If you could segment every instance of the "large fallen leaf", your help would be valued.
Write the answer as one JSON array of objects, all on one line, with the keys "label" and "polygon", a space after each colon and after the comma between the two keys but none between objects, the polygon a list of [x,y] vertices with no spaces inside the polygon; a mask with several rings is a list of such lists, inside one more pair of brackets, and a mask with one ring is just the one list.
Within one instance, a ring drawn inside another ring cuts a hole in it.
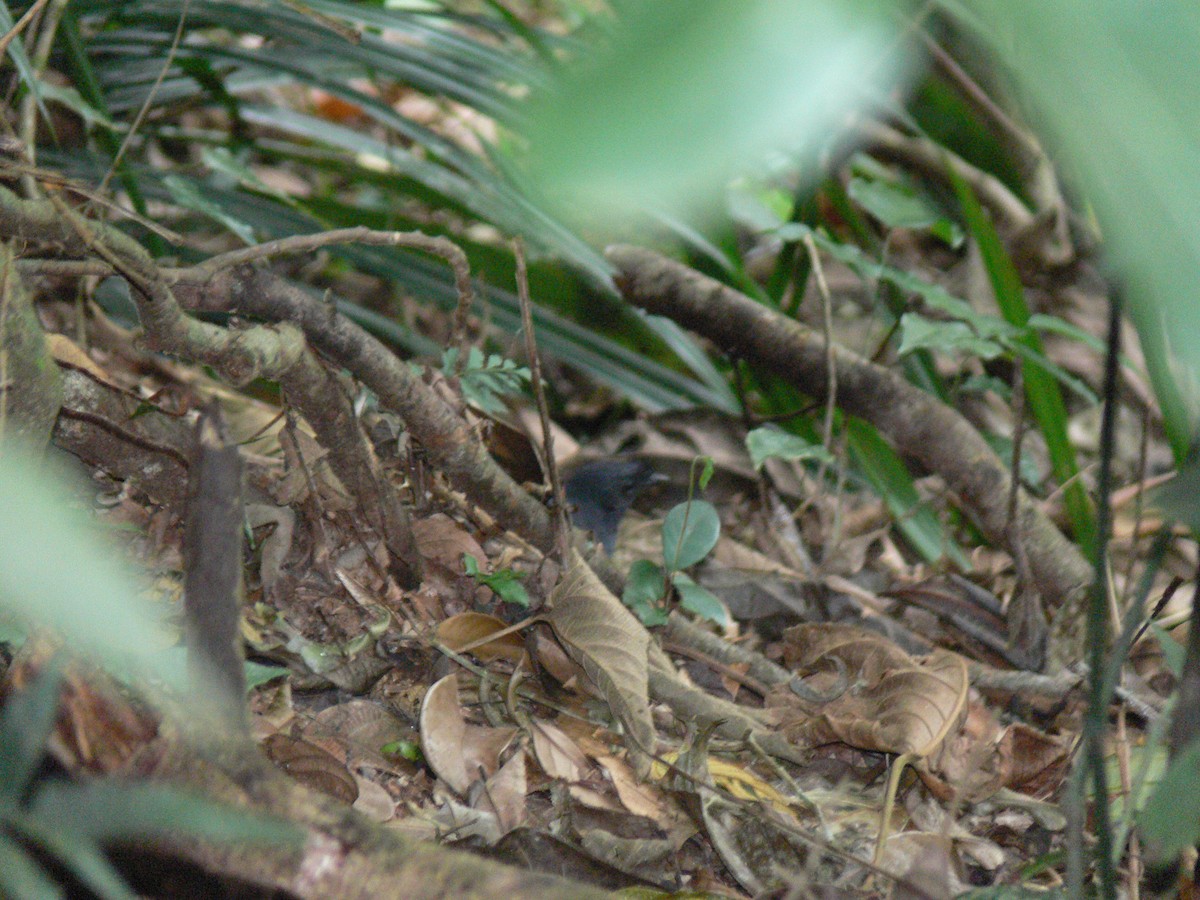
[{"label": "large fallen leaf", "polygon": [[648,704],[648,656],[649,634],[626,607],[606,588],[576,552],[572,551],[570,568],[551,596],[547,618],[569,655],[582,666],[589,679],[601,691],[613,714],[624,726],[632,740],[631,749],[647,755],[652,749],[654,732]]},{"label": "large fallen leaf", "polygon": [[582,781],[589,773],[592,768],[586,756],[573,739],[552,723],[535,721],[530,726],[533,752],[546,775],[552,778],[570,782]]},{"label": "large fallen leaf", "polygon": [[516,734],[514,728],[490,728],[472,725],[465,721],[458,698],[457,675],[451,674],[441,679],[429,688],[422,703],[420,717],[421,746],[426,760],[437,775],[459,794],[465,796],[469,787],[480,775],[491,776],[500,769],[500,754]]},{"label": "large fallen leaf", "polygon": [[517,634],[510,632],[491,640],[485,640],[490,636],[508,630],[509,624],[496,616],[470,611],[447,618],[437,626],[437,639],[454,651],[461,651],[470,646],[469,652],[477,658],[485,662],[498,658],[505,659],[515,664],[519,663],[526,655],[524,642]]},{"label": "large fallen leaf", "polygon": [[799,625],[785,632],[784,660],[814,692],[835,697],[824,703],[806,701],[786,687],[773,691],[769,703],[782,711],[780,727],[788,740],[803,747],[839,741],[863,749],[924,757],[933,752],[962,722],[967,710],[968,676],[965,661],[948,651],[937,650],[923,658],[913,658],[879,635],[844,625]]}]

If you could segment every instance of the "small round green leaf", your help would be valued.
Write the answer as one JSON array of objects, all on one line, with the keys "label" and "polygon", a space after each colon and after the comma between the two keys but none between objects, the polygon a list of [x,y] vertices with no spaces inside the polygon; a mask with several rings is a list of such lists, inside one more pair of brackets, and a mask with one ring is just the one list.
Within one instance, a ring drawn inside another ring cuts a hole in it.
[{"label": "small round green leaf", "polygon": [[668,571],[674,572],[691,566],[703,559],[714,548],[720,533],[720,520],[715,508],[708,501],[699,500],[677,505],[668,514],[663,524],[663,545],[664,563]]},{"label": "small round green leaf", "polygon": [[724,627],[730,624],[731,619],[728,611],[720,599],[686,575],[678,574],[672,579],[682,607],[698,616]]}]

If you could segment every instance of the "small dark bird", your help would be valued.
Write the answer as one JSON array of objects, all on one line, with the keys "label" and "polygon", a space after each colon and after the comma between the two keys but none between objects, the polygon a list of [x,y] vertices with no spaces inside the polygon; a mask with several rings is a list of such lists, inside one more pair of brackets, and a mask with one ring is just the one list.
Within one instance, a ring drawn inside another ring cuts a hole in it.
[{"label": "small dark bird", "polygon": [[574,526],[592,533],[610,555],[614,550],[620,521],[641,492],[649,486],[668,480],[645,461],[631,458],[610,458],[586,462],[574,469],[565,482],[565,493]]}]

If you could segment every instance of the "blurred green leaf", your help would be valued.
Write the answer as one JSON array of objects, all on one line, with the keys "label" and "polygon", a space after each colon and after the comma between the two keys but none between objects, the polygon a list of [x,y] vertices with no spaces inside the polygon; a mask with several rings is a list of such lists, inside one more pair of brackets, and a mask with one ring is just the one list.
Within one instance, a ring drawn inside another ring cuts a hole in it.
[{"label": "blurred green leaf", "polygon": [[716,596],[683,573],[676,573],[672,578],[672,582],[678,594],[681,607],[704,619],[723,627],[729,626],[732,621],[727,608]]},{"label": "blurred green leaf", "polygon": [[709,502],[702,500],[695,500],[681,503],[671,509],[664,520],[662,530],[664,566],[670,572],[675,572],[693,565],[703,559],[715,546],[720,534],[720,519],[715,507]]},{"label": "blurred green leaf", "polygon": [[24,847],[4,833],[0,832],[0,896],[15,898],[22,900],[58,900],[65,897],[65,890],[38,867]]},{"label": "blurred green leaf", "polygon": [[123,562],[123,556],[102,539],[53,477],[53,468],[31,460],[10,441],[0,443],[0,605],[21,620],[53,628],[73,650],[91,655],[115,672],[129,674],[139,670],[172,684],[171,668],[156,650],[169,646],[173,640],[161,625],[163,611],[143,598],[142,589]]},{"label": "blurred green leaf", "polygon": [[90,124],[97,125],[112,130],[117,128],[116,124],[106,115],[96,109],[84,99],[74,87],[62,87],[43,81],[40,86],[41,93],[47,99],[61,104],[74,112]]},{"label": "blurred green leaf", "polygon": [[637,560],[631,566],[627,576],[622,596],[623,603],[631,609],[645,625],[650,626],[665,624],[666,616],[661,604],[665,581],[662,567],[648,560]]},{"label": "blurred green leaf", "polygon": [[752,430],[746,435],[745,442],[755,469],[760,469],[767,458],[778,458],[788,460],[800,460],[811,459],[829,464],[835,462],[834,458],[822,444],[811,442],[799,436],[787,432],[774,425],[766,425]]},{"label": "blurred green leaf", "polygon": [[219,223],[250,247],[257,243],[253,230],[248,224],[237,219],[229,214],[203,190],[201,186],[189,178],[173,175],[166,175],[161,182],[168,189],[174,202],[180,206],[200,213]]},{"label": "blurred green leaf", "polygon": [[616,3],[617,22],[607,22],[607,38],[578,56],[555,89],[536,92],[530,104],[526,171],[559,208],[619,218],[649,208],[687,216],[718,204],[726,183],[736,171],[773,149],[800,149],[814,153],[846,112],[866,101],[871,91],[895,82],[903,55],[893,53],[896,22],[882,6],[870,3],[797,3],[787,0],[657,0]]},{"label": "blurred green leaf", "polygon": [[1166,771],[1150,796],[1139,817],[1141,832],[1146,843],[1153,848],[1157,858],[1171,858],[1200,841],[1200,741],[1194,741],[1168,763]]},{"label": "blurred green leaf", "polygon": [[1143,6],[1112,0],[1061,0],[1051,4],[1020,0],[1000,4],[975,0],[942,0],[941,4],[994,48],[1036,107],[1055,145],[1068,159],[1094,208],[1120,277],[1177,462],[1185,459],[1200,424],[1200,311],[1194,294],[1200,263],[1200,166],[1195,149],[1200,138],[1200,68],[1179,65],[1200,43],[1200,7],[1189,0],[1167,0],[1155,4],[1151,16]]},{"label": "blurred green leaf", "polygon": [[33,779],[45,755],[47,742],[56,722],[59,708],[62,677],[59,659],[55,658],[22,690],[12,693],[0,712],[0,817],[18,807],[27,796]]},{"label": "blurred green leaf", "polygon": [[126,782],[114,778],[86,783],[50,782],[39,790],[30,808],[31,815],[39,822],[59,829],[64,835],[90,840],[102,845],[163,837],[231,843],[266,843],[297,847],[304,839],[303,829],[285,821],[234,807],[217,804],[202,797],[173,788],[138,782]]},{"label": "blurred green leaf", "polygon": [[968,324],[960,321],[939,321],[930,319],[915,313],[905,313],[900,320],[901,341],[897,353],[902,356],[925,348],[951,355],[964,353],[988,360],[996,358],[1004,352],[1004,348],[996,341],[978,337]]},{"label": "blurred green leaf", "polygon": [[1150,628],[1160,646],[1164,662],[1169,670],[1177,679],[1182,677],[1185,655],[1185,647],[1175,640],[1162,627],[1152,623]]},{"label": "blurred green leaf", "polygon": [[960,246],[964,238],[962,229],[911,185],[896,179],[856,177],[851,178],[848,187],[849,196],[884,225],[890,228],[902,228],[927,230],[952,248]]}]

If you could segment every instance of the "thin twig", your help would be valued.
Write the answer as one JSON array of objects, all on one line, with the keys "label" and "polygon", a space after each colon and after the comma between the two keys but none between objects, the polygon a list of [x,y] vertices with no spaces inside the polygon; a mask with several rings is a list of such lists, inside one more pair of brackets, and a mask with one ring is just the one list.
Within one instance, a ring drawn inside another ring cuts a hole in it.
[{"label": "thin twig", "polygon": [[[822,334],[825,346],[825,359],[828,385],[823,423],[822,442],[829,452],[833,454],[833,427],[837,404],[837,392],[838,388],[835,347],[832,328],[832,298],[817,248],[810,233],[806,233],[803,238],[808,254],[821,301],[822,319]],[[841,482],[839,476],[838,491],[835,495],[834,520],[828,545],[831,550],[838,545],[840,538],[841,517],[842,509],[840,489]],[[824,486],[827,463],[822,459],[819,464],[816,480],[819,491]]]},{"label": "thin twig", "polygon": [[0,37],[0,60],[7,52],[8,46],[15,38],[19,36],[46,4],[50,0],[36,0],[7,33]]},{"label": "thin twig", "polygon": [[555,538],[561,562],[565,565],[570,558],[570,528],[566,515],[566,502],[565,495],[558,473],[553,444],[553,434],[541,374],[540,357],[536,344],[524,251],[522,241],[518,237],[512,243],[516,265],[516,278],[526,351],[530,367],[533,392],[540,419],[546,468],[554,501]]},{"label": "thin twig", "polygon": [[447,238],[430,236],[419,231],[402,232],[373,230],[364,226],[358,226],[278,239],[214,256],[195,266],[169,271],[174,280],[187,281],[201,281],[222,270],[278,256],[310,252],[332,245],[346,243],[360,243],[375,246],[393,246],[417,249],[442,258],[449,264],[455,276],[455,286],[462,304],[464,296],[469,304],[473,295],[468,261],[464,251]]},{"label": "thin twig", "polygon": [[105,192],[112,177],[120,165],[135,136],[143,123],[164,80],[174,61],[182,36],[190,5],[190,0],[184,0],[173,38],[166,57],[145,99],[97,189],[97,193],[101,194]]},{"label": "thin twig", "polygon": [[[57,29],[67,5],[68,0],[49,0],[49,4],[39,28],[39,32],[31,63],[35,78],[40,78],[47,66]],[[36,142],[38,97],[33,85],[29,85],[30,89],[21,104],[18,136],[25,146],[25,154],[31,163],[36,162]],[[22,187],[28,197],[36,197],[38,190],[36,182],[28,176],[22,179]]]}]

